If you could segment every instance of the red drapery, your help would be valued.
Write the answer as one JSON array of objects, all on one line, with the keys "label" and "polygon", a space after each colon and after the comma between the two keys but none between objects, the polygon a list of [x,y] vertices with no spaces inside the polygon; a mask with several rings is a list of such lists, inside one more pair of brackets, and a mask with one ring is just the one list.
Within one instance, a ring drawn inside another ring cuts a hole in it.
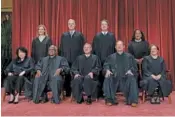
[{"label": "red drapery", "polygon": [[67,31],[67,22],[70,17],[76,20],[76,29],[82,32],[87,39],[88,42],[92,42],[93,37],[100,29],[100,20],[105,19],[109,20],[109,30],[113,32],[117,39],[121,39],[125,42],[126,46],[131,38],[134,29],[141,29],[145,34],[147,40],[151,43],[158,45],[160,48],[160,55],[163,56],[167,64],[167,69],[171,70],[173,78],[173,83],[175,83],[175,74],[174,69],[175,61],[174,63],[175,55],[174,48],[175,40],[175,0],[13,0],[13,28],[12,32],[13,56],[15,56],[15,52],[16,48],[20,46],[24,46],[28,48],[30,54],[31,50],[31,45],[32,39],[36,36],[37,28],[38,24],[43,24],[47,26],[48,33],[52,40],[55,45],[59,45],[60,36],[63,32]]}]

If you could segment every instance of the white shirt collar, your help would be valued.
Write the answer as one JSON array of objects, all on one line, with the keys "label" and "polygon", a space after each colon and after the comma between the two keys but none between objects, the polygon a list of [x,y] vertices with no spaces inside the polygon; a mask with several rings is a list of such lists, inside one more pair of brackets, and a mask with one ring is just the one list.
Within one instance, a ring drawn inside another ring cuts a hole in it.
[{"label": "white shirt collar", "polygon": [[143,40],[141,39],[137,40],[139,39],[135,39],[135,42],[141,42]]},{"label": "white shirt collar", "polygon": [[102,31],[102,34],[106,35],[108,32],[109,31]]},{"label": "white shirt collar", "polygon": [[44,39],[46,37],[44,36],[46,35],[42,35],[38,37],[41,43]]},{"label": "white shirt collar", "polygon": [[75,30],[71,30],[73,31],[69,31],[70,33],[71,35],[71,33],[74,34]]}]

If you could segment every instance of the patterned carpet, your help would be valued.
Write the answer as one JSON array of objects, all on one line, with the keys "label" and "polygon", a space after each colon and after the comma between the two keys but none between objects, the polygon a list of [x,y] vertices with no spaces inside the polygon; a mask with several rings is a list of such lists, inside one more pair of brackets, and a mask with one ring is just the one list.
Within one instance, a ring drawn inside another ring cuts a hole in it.
[{"label": "patterned carpet", "polygon": [[1,103],[1,112],[2,116],[57,116],[55,115],[65,116],[69,115],[70,116],[84,116],[82,115],[91,116],[110,116],[115,115],[120,116],[124,115],[131,116],[135,116],[139,115],[146,116],[153,116],[151,115],[158,116],[164,116],[162,115],[171,116],[175,116],[175,92],[173,92],[172,95],[172,104],[168,104],[168,102],[167,98],[159,105],[151,105],[148,101],[143,104],[139,104],[138,107],[134,108],[126,105],[125,106],[123,97],[119,97],[119,105],[115,106],[107,106],[104,104],[104,100],[101,99],[97,102],[93,102],[93,104],[91,105],[86,105],[85,103],[81,104],[77,104],[74,102],[71,103],[69,98],[65,99],[61,104],[55,105],[57,104],[52,104],[49,102],[45,104],[34,104],[33,102],[29,102],[22,97],[20,97],[20,101],[19,104],[13,105],[15,104],[8,104],[7,101],[9,97],[7,96],[5,102]]}]

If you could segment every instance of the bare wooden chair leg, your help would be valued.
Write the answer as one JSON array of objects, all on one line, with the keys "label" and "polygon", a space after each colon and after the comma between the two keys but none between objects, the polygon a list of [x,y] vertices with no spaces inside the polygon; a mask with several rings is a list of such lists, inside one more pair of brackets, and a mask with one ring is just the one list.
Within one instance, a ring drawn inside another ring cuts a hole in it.
[{"label": "bare wooden chair leg", "polygon": [[3,98],[2,96],[2,100],[4,103],[6,96],[6,92],[5,88],[1,88],[4,90],[2,90],[3,94],[2,93]]},{"label": "bare wooden chair leg", "polygon": [[143,91],[142,94],[142,104],[145,103],[145,91]]},{"label": "bare wooden chair leg", "polygon": [[172,104],[171,93],[168,97],[168,100],[169,104]]},{"label": "bare wooden chair leg", "polygon": [[73,94],[71,92],[70,102],[74,101],[73,100]]},{"label": "bare wooden chair leg", "polygon": [[96,97],[96,102],[98,102],[98,99]]},{"label": "bare wooden chair leg", "polygon": [[60,96],[61,100],[64,100],[64,91],[61,91],[61,95]]}]

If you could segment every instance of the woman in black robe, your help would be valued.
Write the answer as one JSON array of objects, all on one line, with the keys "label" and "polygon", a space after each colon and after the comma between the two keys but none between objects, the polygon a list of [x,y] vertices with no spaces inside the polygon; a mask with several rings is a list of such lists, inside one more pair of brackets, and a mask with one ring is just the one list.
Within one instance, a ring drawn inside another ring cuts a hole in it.
[{"label": "woman in black robe", "polygon": [[[132,54],[137,62],[138,70],[141,70],[141,68],[139,64],[141,64],[144,56],[148,56],[149,54],[149,44],[145,39],[144,33],[140,30],[138,29],[136,29],[133,34],[132,39],[129,44],[128,47],[128,53]],[[138,86],[139,84],[139,83],[141,79],[140,73],[138,76]]]},{"label": "woman in black robe", "polygon": [[158,52],[159,48],[155,45],[151,45],[150,50],[150,55],[145,57],[144,57],[142,66],[143,72],[143,78],[141,82],[140,83],[141,87],[151,96],[151,98],[150,102],[153,104],[160,104],[160,98],[158,97],[167,97],[172,91],[172,85],[170,81],[166,79],[166,68],[164,59],[162,57],[158,56]]},{"label": "woman in black robe", "polygon": [[38,28],[38,33],[37,37],[33,39],[32,44],[32,53],[31,55],[35,62],[35,65],[42,57],[46,57],[48,54],[48,49],[52,44],[52,40],[48,36],[46,28],[44,25],[39,25]]},{"label": "woman in black robe", "polygon": [[136,60],[138,63],[142,61],[143,57],[149,55],[149,45],[147,41],[145,39],[144,33],[140,30],[136,29],[133,34],[132,39],[128,46],[128,52],[133,55]]},{"label": "woman in black robe", "polygon": [[12,61],[8,66],[5,71],[8,75],[8,77],[6,79],[6,87],[4,87],[8,89],[10,94],[10,98],[9,103],[13,103],[16,104],[18,103],[19,93],[20,93],[22,88],[24,84],[24,81],[25,77],[29,75],[30,73],[34,68],[34,64],[32,59],[28,57],[27,56],[27,49],[23,47],[19,47],[16,52],[17,56],[17,58],[13,60]]}]

